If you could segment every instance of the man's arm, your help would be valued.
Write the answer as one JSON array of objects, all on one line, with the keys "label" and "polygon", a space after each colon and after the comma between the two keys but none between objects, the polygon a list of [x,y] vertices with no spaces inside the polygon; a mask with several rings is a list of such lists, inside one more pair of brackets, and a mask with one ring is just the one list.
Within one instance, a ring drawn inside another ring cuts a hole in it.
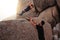
[{"label": "man's arm", "polygon": [[34,21],[31,17],[29,18],[32,25],[36,26],[37,24],[35,20]]}]

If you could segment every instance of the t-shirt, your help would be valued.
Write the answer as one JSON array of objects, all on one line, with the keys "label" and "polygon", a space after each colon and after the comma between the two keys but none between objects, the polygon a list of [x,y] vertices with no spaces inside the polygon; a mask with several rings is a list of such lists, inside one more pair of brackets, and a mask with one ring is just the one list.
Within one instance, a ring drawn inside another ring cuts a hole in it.
[{"label": "t-shirt", "polygon": [[31,9],[30,6],[27,6],[26,10],[25,8],[25,12],[29,11]]},{"label": "t-shirt", "polygon": [[44,32],[43,27],[39,26],[41,25],[36,25],[36,30],[37,28],[39,40],[45,40],[44,36]]}]

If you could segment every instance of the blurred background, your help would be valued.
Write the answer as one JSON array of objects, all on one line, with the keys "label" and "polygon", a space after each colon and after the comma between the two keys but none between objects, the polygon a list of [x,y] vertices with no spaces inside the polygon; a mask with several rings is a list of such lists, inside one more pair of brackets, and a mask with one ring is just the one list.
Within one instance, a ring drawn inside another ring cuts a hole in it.
[{"label": "blurred background", "polygon": [[22,10],[23,9],[30,3],[28,2],[32,2],[32,0],[0,0],[0,21],[5,20],[16,19],[18,12],[19,14]]}]

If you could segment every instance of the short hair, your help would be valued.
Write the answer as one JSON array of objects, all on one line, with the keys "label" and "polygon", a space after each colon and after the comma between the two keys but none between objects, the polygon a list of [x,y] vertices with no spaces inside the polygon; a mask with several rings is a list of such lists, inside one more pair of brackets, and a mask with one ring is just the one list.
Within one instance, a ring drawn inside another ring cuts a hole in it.
[{"label": "short hair", "polygon": [[33,4],[30,5],[33,7]]},{"label": "short hair", "polygon": [[41,23],[43,25],[46,23],[42,20]]}]

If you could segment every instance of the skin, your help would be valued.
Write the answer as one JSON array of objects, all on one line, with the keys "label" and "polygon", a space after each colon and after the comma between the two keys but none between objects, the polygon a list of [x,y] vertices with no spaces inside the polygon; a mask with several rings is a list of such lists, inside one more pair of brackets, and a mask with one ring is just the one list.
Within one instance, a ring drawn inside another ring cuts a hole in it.
[{"label": "skin", "polygon": [[33,8],[33,4],[30,4],[30,8],[32,9]]},{"label": "skin", "polygon": [[42,26],[41,23],[37,23],[36,21],[32,19],[32,17],[29,18],[31,24],[34,26],[38,25]]}]

